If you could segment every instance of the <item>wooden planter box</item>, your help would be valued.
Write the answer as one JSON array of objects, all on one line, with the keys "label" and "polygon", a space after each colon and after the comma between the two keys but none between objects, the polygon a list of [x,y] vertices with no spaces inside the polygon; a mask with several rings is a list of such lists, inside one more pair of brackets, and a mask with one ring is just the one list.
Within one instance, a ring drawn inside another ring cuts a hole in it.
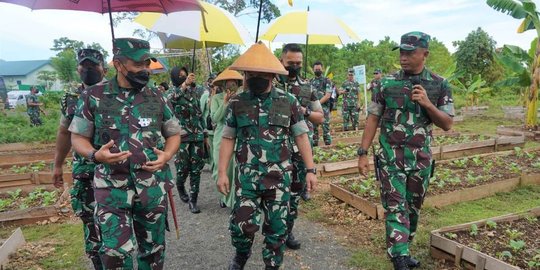
[{"label": "wooden planter box", "polygon": [[498,126],[496,130],[497,135],[514,136],[524,136],[528,139],[535,140],[540,140],[540,131],[528,131],[523,129],[523,126]]},{"label": "wooden planter box", "polygon": [[[35,173],[18,174],[4,175],[0,175],[0,188],[5,188],[21,186],[30,185],[49,184],[53,184],[53,177],[52,172],[33,172]],[[65,183],[71,184],[73,181],[71,172],[64,172],[63,177]]]},{"label": "wooden planter box", "polygon": [[[447,227],[432,231],[430,245],[431,256],[438,259],[453,261],[455,266],[466,269],[471,269],[482,270],[486,269],[491,270],[519,270],[519,267],[514,266],[471,248],[449,239],[443,236],[446,233],[466,230],[470,229],[471,225],[475,224],[479,227],[485,225],[488,219],[485,219],[478,221]],[[489,219],[496,222],[502,222],[516,220],[522,218],[525,214],[536,216],[540,216],[540,207],[538,208],[534,208],[525,213],[511,214],[497,217]]]},{"label": "wooden planter box", "polygon": [[14,253],[18,250],[17,249],[24,245],[26,243],[21,229],[17,228],[9,238],[5,241],[3,243],[0,248],[0,269],[4,269],[9,259],[10,254]]},{"label": "wooden planter box", "polygon": [[43,150],[45,151],[40,151],[20,153],[5,153],[0,155],[0,166],[9,165],[9,168],[17,163],[28,162],[35,162],[45,160],[53,160],[55,155],[54,151],[48,150]]},{"label": "wooden planter box", "polygon": [[[447,193],[430,196],[428,187],[428,194],[425,199],[424,206],[435,207],[441,207],[457,203],[476,200],[491,196],[499,192],[509,192],[520,186],[535,184],[540,185],[540,174],[534,174],[530,175],[523,175],[519,177],[495,182],[468,188]],[[372,218],[377,219],[384,219],[384,210],[381,204],[372,202],[349,191],[333,183],[330,183],[330,192],[333,196],[358,209]]]}]

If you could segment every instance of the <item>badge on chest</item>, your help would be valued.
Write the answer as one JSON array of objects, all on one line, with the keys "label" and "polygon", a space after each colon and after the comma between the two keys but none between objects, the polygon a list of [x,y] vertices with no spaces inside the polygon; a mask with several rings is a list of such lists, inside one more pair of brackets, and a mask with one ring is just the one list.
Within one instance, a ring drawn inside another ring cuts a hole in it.
[{"label": "badge on chest", "polygon": [[139,122],[138,122],[141,127],[146,127],[150,126],[151,122],[152,122],[152,118],[139,118]]}]

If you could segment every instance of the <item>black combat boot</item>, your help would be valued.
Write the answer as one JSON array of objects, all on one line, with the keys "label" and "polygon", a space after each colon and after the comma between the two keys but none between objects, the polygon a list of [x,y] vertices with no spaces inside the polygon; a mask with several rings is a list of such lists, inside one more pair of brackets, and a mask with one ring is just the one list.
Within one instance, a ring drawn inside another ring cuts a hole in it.
[{"label": "black combat boot", "polygon": [[394,267],[394,270],[410,270],[409,266],[408,265],[409,259],[408,261],[408,256],[400,256],[392,258],[392,262]]},{"label": "black combat boot", "polygon": [[311,198],[310,193],[306,190],[304,190],[301,194],[301,198],[305,201],[309,201]]},{"label": "black combat boot", "polygon": [[90,258],[92,262],[93,266],[95,270],[100,270],[104,269],[103,265],[99,256],[95,255],[97,256],[91,256]]},{"label": "black combat boot", "polygon": [[408,257],[407,255],[408,263],[408,267],[411,268],[415,268],[420,267],[420,261],[419,261],[415,258],[409,255]]},{"label": "black combat boot", "polygon": [[296,240],[294,235],[291,230],[291,232],[289,232],[285,243],[287,247],[293,250],[297,250],[301,248],[301,243],[297,240]]},{"label": "black combat boot", "polygon": [[235,256],[234,257],[231,261],[229,265],[228,270],[243,270],[245,265],[251,254],[252,253],[244,253],[236,252]]},{"label": "black combat boot", "polygon": [[197,205],[198,193],[191,193],[189,199],[189,208],[192,213],[197,214],[201,212]]},{"label": "black combat boot", "polygon": [[269,265],[265,266],[265,270],[278,270],[279,268],[279,266],[267,266]]},{"label": "black combat boot", "polygon": [[185,203],[187,203],[189,201],[189,197],[183,184],[179,185],[177,185],[177,189],[181,200],[182,201]]}]

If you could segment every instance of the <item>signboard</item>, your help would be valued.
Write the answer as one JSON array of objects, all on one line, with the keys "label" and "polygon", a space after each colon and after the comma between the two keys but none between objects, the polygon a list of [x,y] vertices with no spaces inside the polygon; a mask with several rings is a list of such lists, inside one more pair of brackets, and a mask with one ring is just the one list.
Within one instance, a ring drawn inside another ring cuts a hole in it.
[{"label": "signboard", "polygon": [[355,80],[360,84],[366,84],[366,72],[365,65],[358,65],[360,66],[355,66],[353,67],[355,75]]}]

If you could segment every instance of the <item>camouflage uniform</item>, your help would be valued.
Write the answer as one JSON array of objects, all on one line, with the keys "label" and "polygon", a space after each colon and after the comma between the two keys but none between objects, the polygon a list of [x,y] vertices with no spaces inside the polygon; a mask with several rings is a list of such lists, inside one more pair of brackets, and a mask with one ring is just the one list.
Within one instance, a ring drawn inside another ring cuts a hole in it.
[{"label": "camouflage uniform", "polygon": [[[411,77],[401,71],[391,76],[383,78],[379,91],[374,91],[372,100],[367,112],[381,118],[381,130],[379,140],[381,147],[377,154],[379,159],[378,172],[381,183],[381,200],[385,210],[387,245],[387,252],[390,257],[409,256],[409,245],[415,235],[420,211],[429,182],[432,166],[432,157],[430,146],[432,139],[432,122],[423,108],[418,116],[416,110],[417,104],[411,101],[410,96],[412,89]],[[451,116],[455,115],[454,110],[452,96],[448,81],[426,69],[418,76],[431,102],[440,110]]]},{"label": "camouflage uniform", "polygon": [[342,117],[343,115],[343,128],[345,131],[349,130],[349,120],[352,124],[352,128],[354,131],[358,127],[359,111],[359,107],[358,102],[360,85],[355,81],[350,81],[348,80],[343,83],[342,88],[345,92],[343,96]]},{"label": "camouflage uniform", "polygon": [[[83,223],[83,228],[85,243],[85,251],[89,258],[93,261],[99,260],[99,250],[101,246],[101,241],[97,232],[94,220],[94,210],[96,205],[92,185],[95,164],[89,161],[74,151],[73,153],[72,175],[73,181],[73,186],[70,191],[72,208],[76,216],[80,217]],[[62,115],[60,121],[60,125],[68,129],[74,117],[79,97],[83,90],[82,84],[79,88],[68,91],[64,94],[61,100],[61,111]]]},{"label": "camouflage uniform", "polygon": [[373,79],[369,84],[369,86],[367,90],[374,92],[380,88],[381,84],[381,80]]},{"label": "camouflage uniform", "polygon": [[[287,220],[288,234],[293,230],[295,220],[298,216],[298,208],[301,195],[306,189],[306,166],[299,152],[293,137],[291,137],[290,140],[293,146],[292,157],[293,169],[292,173],[291,194],[289,214]],[[313,91],[311,86],[301,81],[299,77],[292,81],[286,76],[280,78],[280,80],[274,81],[277,87],[293,95],[298,101],[302,107],[308,108],[313,111],[317,111],[321,110],[321,105],[315,91]],[[308,136],[310,141],[310,145],[313,145],[314,129],[314,124],[306,120],[309,131]],[[284,81],[288,79],[288,83]]]},{"label": "camouflage uniform", "polygon": [[[315,91],[319,100],[327,93],[332,93],[331,83],[329,79],[322,76],[316,77],[311,80],[311,86]],[[332,141],[330,130],[330,104],[328,101],[323,104],[321,104],[323,109],[324,117],[324,121],[322,125],[324,141],[326,145],[330,145]],[[319,137],[319,125],[314,125],[314,129],[313,140],[314,145],[318,145]]]},{"label": "camouflage uniform", "polygon": [[264,213],[264,221],[262,232],[264,236],[263,260],[267,267],[279,267],[282,263],[287,230],[286,221],[288,214],[290,195],[291,173],[293,166],[290,159],[292,150],[289,136],[298,136],[309,131],[301,112],[300,105],[294,96],[276,88],[272,88],[271,92],[258,96],[249,91],[241,93],[231,99],[226,118],[226,124],[223,131],[223,138],[236,139],[236,159],[240,175],[236,181],[236,200],[231,216],[229,229],[232,237],[232,243],[238,252],[246,254],[250,252],[255,233],[259,228],[261,222],[260,211]]},{"label": "camouflage uniform", "polygon": [[[31,123],[32,126],[38,126],[42,125],[42,121],[40,117],[40,111],[39,106],[27,105],[27,113],[29,116]],[[35,93],[31,93],[27,98],[26,102],[29,103],[38,103],[39,101],[38,97]]]},{"label": "camouflage uniform", "polygon": [[166,217],[167,213],[167,192],[173,186],[171,180],[172,176],[167,165],[153,173],[143,170],[142,167],[146,162],[158,159],[152,147],[163,150],[166,138],[180,133],[180,128],[172,110],[160,93],[146,87],[141,90],[119,88],[116,78],[109,82],[88,88],[81,96],[76,113],[69,130],[73,133],[91,138],[94,148],[98,149],[109,141],[114,139],[114,146],[109,150],[113,153],[129,150],[132,154],[128,159],[116,164],[96,164],[93,187],[96,201],[95,216],[102,243],[100,255],[106,269],[133,269],[132,254],[137,244],[139,253],[137,257],[139,269],[162,269],[164,261]]}]

